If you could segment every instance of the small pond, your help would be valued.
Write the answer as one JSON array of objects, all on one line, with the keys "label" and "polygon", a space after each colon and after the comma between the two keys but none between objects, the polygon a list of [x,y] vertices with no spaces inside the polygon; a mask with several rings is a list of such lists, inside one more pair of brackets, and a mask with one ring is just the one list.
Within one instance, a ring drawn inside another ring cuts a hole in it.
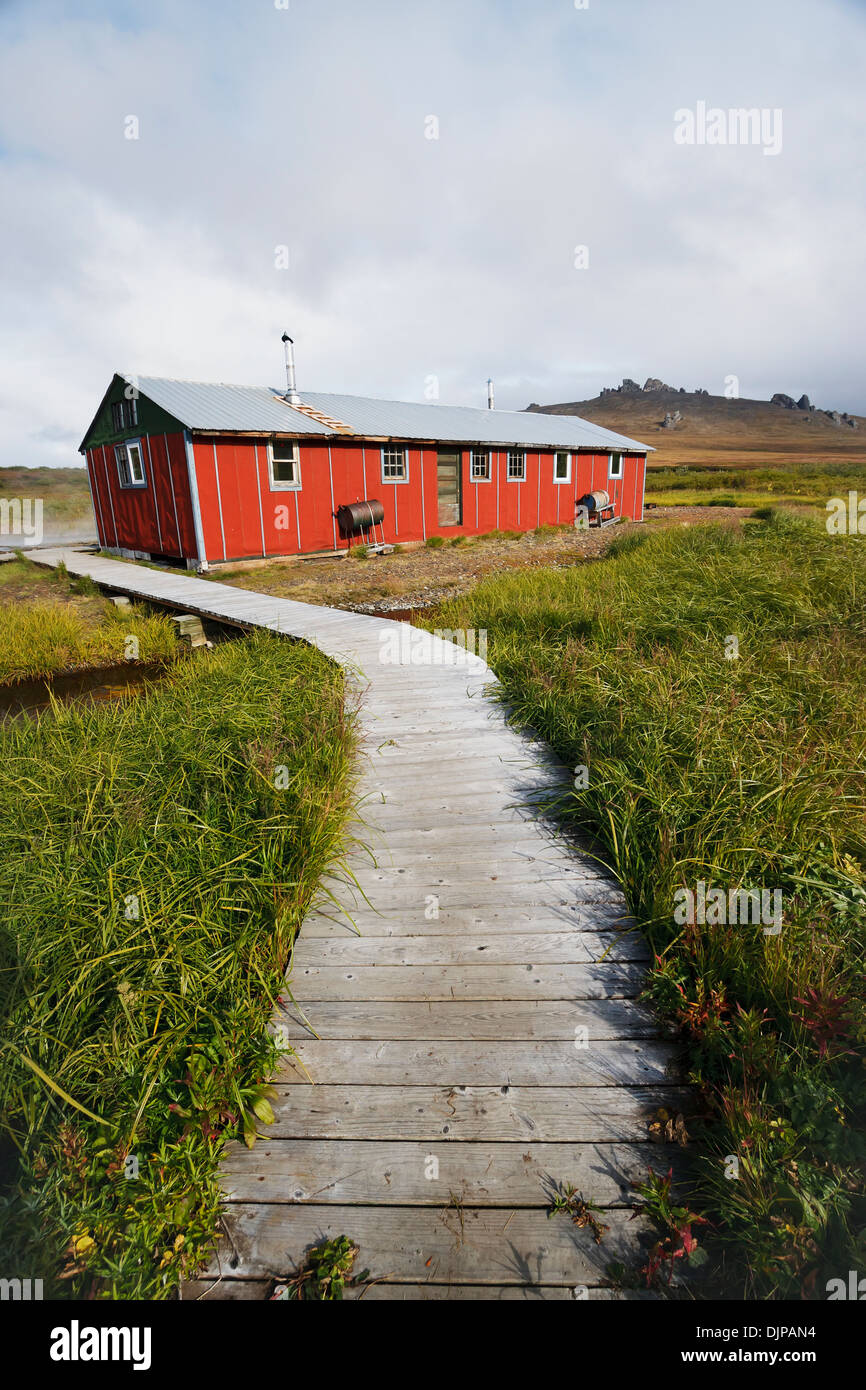
[{"label": "small pond", "polygon": [[81,700],[94,701],[109,701],[121,699],[134,694],[163,678],[171,668],[161,663],[140,664],[136,663],[124,663],[112,666],[75,672],[58,673],[48,677],[20,681],[0,686],[0,721],[25,713],[37,713],[49,707],[52,696],[63,703]]}]

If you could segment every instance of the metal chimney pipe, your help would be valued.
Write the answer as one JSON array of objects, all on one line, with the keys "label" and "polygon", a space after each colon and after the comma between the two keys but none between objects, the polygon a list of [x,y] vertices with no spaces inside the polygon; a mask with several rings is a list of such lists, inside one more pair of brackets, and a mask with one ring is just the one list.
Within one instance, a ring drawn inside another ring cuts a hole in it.
[{"label": "metal chimney pipe", "polygon": [[488,378],[487,384],[488,390],[488,409],[494,409],[494,384],[492,378]]},{"label": "metal chimney pipe", "polygon": [[293,347],[293,341],[285,331],[280,340],[284,343],[287,386],[287,390],[285,398],[292,406],[301,403],[296,387],[295,367]]}]

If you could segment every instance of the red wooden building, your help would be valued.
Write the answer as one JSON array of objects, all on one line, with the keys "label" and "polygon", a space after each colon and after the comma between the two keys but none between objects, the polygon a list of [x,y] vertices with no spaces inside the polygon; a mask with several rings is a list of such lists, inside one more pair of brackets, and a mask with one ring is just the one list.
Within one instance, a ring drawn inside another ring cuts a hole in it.
[{"label": "red wooden building", "polygon": [[[115,376],[79,449],[86,458],[100,545],[111,552],[205,568],[225,561],[339,551],[373,537],[391,543],[421,542],[430,537],[530,529],[544,523],[575,523],[582,497],[593,492],[608,492],[615,516],[642,520],[647,446],[574,416],[409,403],[294,390],[292,373],[289,390]],[[359,527],[382,514],[374,532]],[[347,510],[362,501],[374,504],[357,512]]]}]

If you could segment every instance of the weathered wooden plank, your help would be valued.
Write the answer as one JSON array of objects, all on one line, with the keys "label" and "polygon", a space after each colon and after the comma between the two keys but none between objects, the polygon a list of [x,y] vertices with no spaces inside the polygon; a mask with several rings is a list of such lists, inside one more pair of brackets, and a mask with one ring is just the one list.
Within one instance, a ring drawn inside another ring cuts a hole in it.
[{"label": "weathered wooden plank", "polygon": [[[386,1283],[368,1283],[347,1288],[343,1296],[346,1301],[517,1301],[533,1302],[574,1301],[578,1298],[594,1302],[625,1301],[658,1301],[658,1295],[644,1290],[619,1290],[595,1285],[585,1286],[577,1292],[567,1287],[544,1285],[473,1285],[421,1283],[412,1284],[390,1281]],[[240,1279],[225,1277],[221,1280],[194,1280],[182,1285],[183,1301],[266,1301],[270,1296],[275,1282],[270,1279]]]},{"label": "weathered wooden plank", "polygon": [[323,878],[329,889],[339,893],[339,901],[346,911],[371,905],[381,912],[399,912],[426,905],[427,895],[434,894],[440,899],[440,905],[470,907],[483,903],[485,907],[528,905],[551,908],[603,903],[613,906],[625,901],[623,895],[605,880],[566,877],[537,882],[499,882],[481,877],[449,881],[447,876],[431,873],[412,877],[396,883],[382,883],[375,887],[375,902],[353,885],[338,878]]},{"label": "weathered wooden plank", "polygon": [[645,973],[641,966],[626,964],[605,964],[589,966],[540,966],[530,962],[525,966],[407,966],[396,968],[363,966],[353,967],[305,967],[296,960],[290,986],[291,998],[376,1000],[497,999],[575,999],[634,998],[641,991]]},{"label": "weathered wooden plank", "polygon": [[634,1183],[647,1179],[650,1164],[667,1168],[681,1166],[681,1153],[647,1143],[634,1145],[462,1142],[283,1140],[262,1137],[255,1150],[256,1162],[251,1165],[247,1148],[238,1141],[229,1146],[219,1169],[228,1202],[317,1203],[436,1206],[445,1207],[453,1196],[468,1206],[499,1206],[547,1209],[568,1184],[601,1208],[635,1205]]},{"label": "weathered wooden plank", "polygon": [[[344,1296],[345,1301],[445,1301],[474,1302],[517,1301],[532,1302],[571,1301],[608,1302],[631,1301],[659,1302],[658,1293],[641,1289],[621,1290],[592,1284],[573,1289],[562,1286],[540,1285],[474,1285],[422,1283],[370,1282],[346,1288]],[[241,1279],[225,1276],[220,1280],[190,1280],[181,1287],[183,1301],[267,1301],[276,1283],[271,1279]]]},{"label": "weathered wooden plank", "polygon": [[365,848],[350,852],[348,859],[350,863],[412,866],[427,863],[458,863],[485,857],[494,862],[521,860],[545,864],[573,863],[585,869],[595,868],[598,873],[606,872],[603,865],[587,858],[586,851],[556,843],[544,834],[536,831],[534,822],[528,826],[523,822],[515,826],[499,825],[495,834],[488,834],[483,826],[476,826],[470,841],[466,835],[444,829],[434,837],[427,833],[424,839],[419,838],[423,831],[396,831],[386,836],[377,833],[367,834]]},{"label": "weathered wooden plank", "polygon": [[293,1044],[294,1055],[284,1058],[278,1074],[282,1083],[375,1084],[380,1086],[427,1085],[454,1085],[576,1086],[670,1084],[676,1079],[672,1074],[677,1054],[675,1044],[647,1039],[558,1041],[412,1040],[305,1039]]},{"label": "weathered wooden plank", "polygon": [[377,885],[390,886],[404,879],[416,877],[422,881],[431,880],[449,887],[466,883],[536,883],[559,886],[571,882],[608,887],[617,892],[619,888],[608,875],[590,865],[565,858],[558,860],[529,859],[517,857],[511,860],[491,858],[483,852],[453,861],[430,856],[410,864],[388,863],[363,866],[357,861],[354,870],[365,891],[378,891]]},{"label": "weathered wooden plank", "polygon": [[302,944],[296,948],[296,959],[306,967],[318,965],[374,965],[383,966],[475,963],[523,965],[530,960],[548,963],[592,963],[605,959],[611,961],[635,961],[648,959],[650,953],[645,943],[634,934],[617,934],[589,939],[574,932],[516,934],[440,935],[435,933],[435,923],[430,923],[431,929],[426,935],[385,937],[341,935],[330,938],[302,935]]},{"label": "weathered wooden plank", "polygon": [[330,914],[323,908],[305,919],[301,931],[301,940],[353,933],[366,937],[382,938],[418,935],[428,931],[440,935],[539,933],[564,930],[591,937],[622,936],[636,931],[633,921],[619,908],[602,903],[575,908],[534,909],[530,907],[494,910],[484,914],[473,908],[452,908],[440,901],[436,918],[429,917],[427,908],[418,906],[410,912],[404,909],[399,915],[378,913],[370,909],[352,911],[350,920],[334,906]]},{"label": "weathered wooden plank", "polygon": [[305,998],[301,1006],[283,1005],[274,1021],[283,1028],[283,1036],[290,1040],[317,1036],[324,1039],[409,1040],[520,1040],[574,1040],[580,1029],[588,1039],[659,1037],[659,1024],[648,1009],[629,1000],[539,1001],[465,1001],[394,1003],[379,1003],[372,1009],[368,1003],[319,1001]]},{"label": "weathered wooden plank", "polygon": [[374,835],[388,835],[394,830],[426,828],[437,822],[452,829],[463,828],[470,834],[474,825],[495,823],[507,828],[546,823],[548,818],[543,808],[518,802],[512,798],[470,797],[448,801],[437,798],[433,804],[427,804],[422,808],[404,806],[396,807],[379,792],[364,788],[358,811],[358,823],[368,826]]},{"label": "weathered wooden plank", "polygon": [[554,869],[570,865],[583,876],[594,875],[611,879],[611,875],[600,865],[588,860],[586,856],[565,846],[554,846],[539,834],[530,839],[520,833],[512,835],[510,842],[504,835],[494,840],[475,835],[469,842],[466,836],[450,836],[433,845],[392,844],[391,837],[370,835],[364,851],[358,850],[347,855],[347,862],[353,867],[369,867],[373,861],[381,869],[422,869],[426,865],[482,863],[493,873],[497,872],[496,865],[534,866],[535,874],[544,873],[547,865]]},{"label": "weathered wooden plank", "polygon": [[221,1241],[221,1253],[205,1273],[215,1278],[223,1261],[236,1279],[288,1274],[302,1267],[309,1247],[345,1234],[359,1246],[359,1266],[369,1268],[372,1277],[412,1282],[574,1286],[601,1283],[611,1261],[621,1261],[634,1268],[640,1252],[655,1238],[647,1219],[614,1209],[604,1215],[609,1228],[599,1246],[589,1229],[576,1227],[565,1215],[549,1219],[544,1210],[508,1210],[462,1207],[450,1208],[300,1205],[289,1208],[265,1203],[232,1206],[232,1245]]},{"label": "weathered wooden plank", "polygon": [[671,1085],[652,1087],[448,1086],[351,1086],[326,1084],[304,1087],[276,1082],[275,1124],[267,1129],[267,1137],[494,1140],[510,1141],[639,1142],[646,1139],[651,1115],[662,1106],[672,1113],[685,1110],[694,1103],[688,1089]]}]

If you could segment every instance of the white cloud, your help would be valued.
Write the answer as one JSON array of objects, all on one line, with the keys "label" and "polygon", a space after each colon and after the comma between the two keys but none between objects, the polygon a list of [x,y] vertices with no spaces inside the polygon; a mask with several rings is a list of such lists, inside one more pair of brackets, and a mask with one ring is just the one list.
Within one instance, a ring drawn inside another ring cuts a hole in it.
[{"label": "white cloud", "polygon": [[[0,198],[4,207],[0,420],[4,463],[69,463],[113,370],[242,381],[280,381],[282,327],[294,332],[301,386],[422,399],[426,377],[438,375],[442,400],[484,403],[487,374],[495,376],[500,407],[583,397],[630,374],[719,390],[727,372],[738,374],[744,395],[805,390],[822,405],[865,411],[862,319],[852,308],[862,290],[866,219],[858,173],[866,131],[860,89],[866,46],[863,12],[839,0],[823,3],[819,43],[809,0],[733,0],[724,7],[697,7],[685,0],[595,0],[581,12],[565,0],[446,0],[408,7],[395,0],[292,0],[289,12],[219,0],[137,5],[84,0],[73,17],[59,0],[0,9]],[[712,105],[782,108],[784,151],[769,159],[757,148],[681,148],[673,142],[674,112],[700,100]],[[274,247],[290,248],[290,270],[274,269]],[[574,269],[574,246],[589,246],[589,269]],[[140,140],[124,140],[124,118],[140,120]],[[425,117],[439,119],[439,140],[425,140]]]}]

